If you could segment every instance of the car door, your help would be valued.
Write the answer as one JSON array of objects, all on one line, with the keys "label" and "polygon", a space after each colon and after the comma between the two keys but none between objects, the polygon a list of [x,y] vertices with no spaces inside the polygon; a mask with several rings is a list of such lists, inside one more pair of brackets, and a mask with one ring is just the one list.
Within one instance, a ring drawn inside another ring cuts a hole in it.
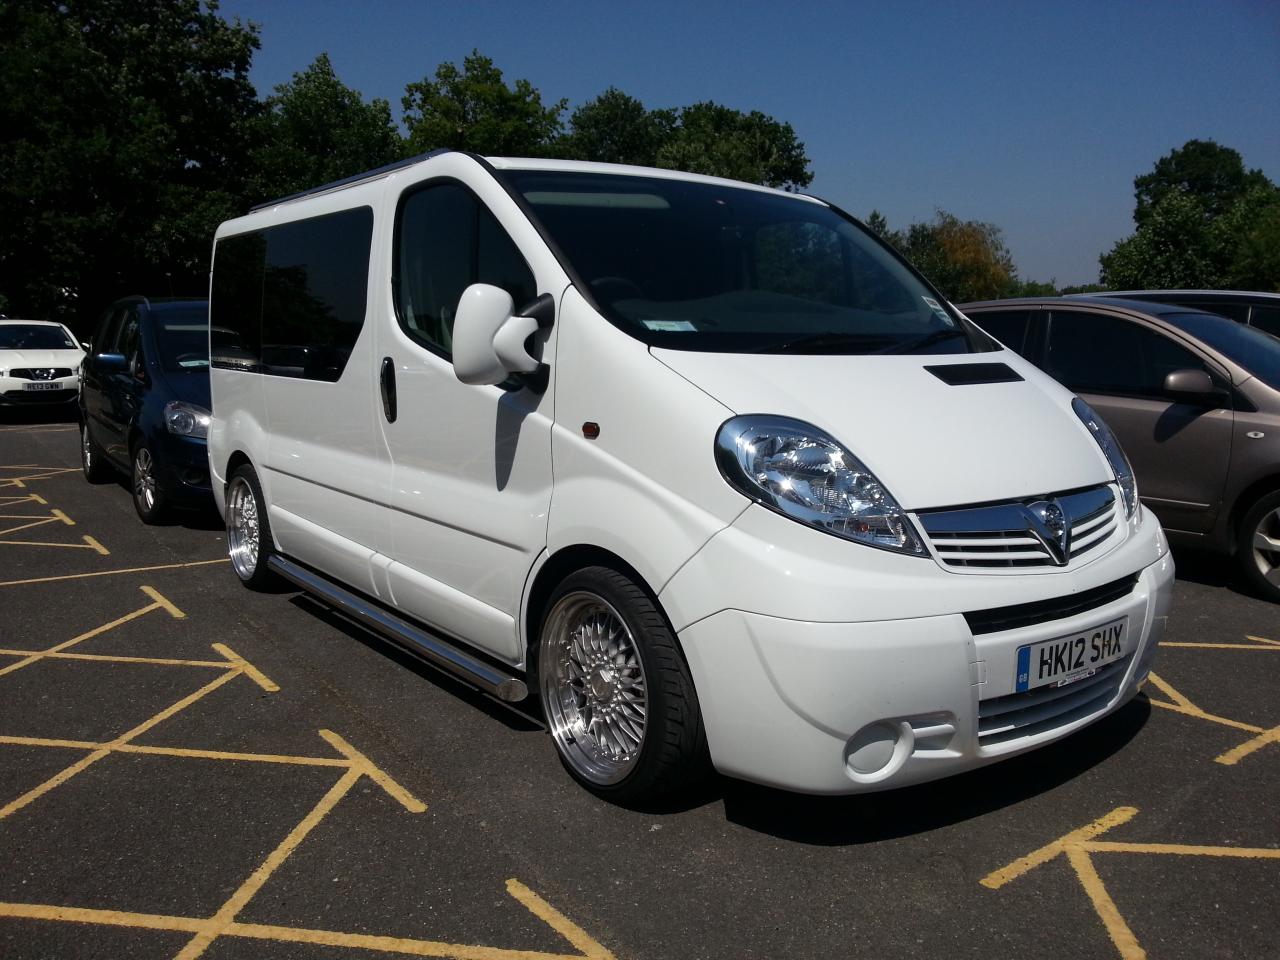
[{"label": "car door", "polygon": [[106,446],[108,428],[104,414],[107,366],[100,358],[105,354],[111,354],[119,331],[120,322],[126,310],[122,305],[112,305],[100,318],[90,341],[90,349],[83,363],[83,377],[81,389],[81,404],[86,425],[95,441],[102,447]]},{"label": "car door", "polygon": [[[524,656],[518,628],[520,600],[527,575],[544,546],[551,491],[552,389],[539,390],[516,378],[500,386],[465,385],[456,378],[451,361],[453,319],[462,293],[473,282],[489,283],[509,291],[518,309],[544,292],[558,299],[568,281],[533,229],[501,187],[472,160],[454,156],[434,166],[450,175],[415,183],[387,201],[395,204],[391,296],[378,325],[382,375],[388,401],[380,420],[391,470],[385,551],[391,562],[385,574],[395,605],[436,628],[513,662]],[[554,345],[554,329],[542,349],[549,358]]]},{"label": "car door", "polygon": [[[1195,533],[1207,533],[1218,516],[1229,464],[1233,429],[1230,382],[1225,372],[1196,351],[1190,343],[1138,318],[1085,309],[1054,308],[1050,313],[1044,353],[1044,369],[1095,408],[1115,431],[1135,469],[1141,498],[1169,529]],[[1183,402],[1166,394],[1162,386],[1167,373],[1183,369],[1204,370],[1224,392],[1218,402],[1201,404]]]},{"label": "car door", "polygon": [[141,384],[137,378],[140,358],[140,309],[135,303],[125,307],[110,356],[123,357],[125,362],[120,363],[118,359],[102,362],[99,374],[101,386],[101,420],[104,435],[100,439],[103,448],[111,458],[120,463],[127,463],[129,459],[127,432],[140,403]]}]

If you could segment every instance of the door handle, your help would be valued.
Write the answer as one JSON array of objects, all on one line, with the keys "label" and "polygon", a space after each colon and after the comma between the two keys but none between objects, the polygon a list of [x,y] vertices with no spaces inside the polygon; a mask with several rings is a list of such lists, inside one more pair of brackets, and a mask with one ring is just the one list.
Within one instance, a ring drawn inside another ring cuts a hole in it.
[{"label": "door handle", "polygon": [[395,370],[394,361],[389,357],[384,357],[381,365],[380,380],[380,388],[381,398],[385,419],[391,423],[395,423],[397,416],[397,404]]}]

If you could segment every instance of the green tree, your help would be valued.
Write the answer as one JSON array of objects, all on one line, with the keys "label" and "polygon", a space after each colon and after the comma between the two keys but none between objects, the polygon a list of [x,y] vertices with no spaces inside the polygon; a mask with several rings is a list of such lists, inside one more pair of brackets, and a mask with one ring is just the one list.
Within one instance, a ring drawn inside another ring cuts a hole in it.
[{"label": "green tree", "polygon": [[884,215],[877,210],[873,209],[866,219],[865,224],[869,230],[884,239],[890,239],[892,233],[889,229],[887,220]]},{"label": "green tree", "polygon": [[366,103],[358,92],[344,85],[336,74],[327,54],[321,53],[306,70],[294,74],[290,82],[277,86],[274,95],[265,101],[263,114],[255,126],[256,144],[252,154],[253,172],[249,193],[252,199],[267,200],[352,175],[393,162],[404,154],[404,144],[394,122],[388,102],[378,98]]},{"label": "green tree", "polygon": [[802,189],[813,180],[804,146],[789,123],[781,122],[758,111],[746,113],[708,101],[695,104],[679,109],[677,125],[670,138],[658,151],[657,166],[717,176],[792,190]]},{"label": "green tree", "polygon": [[1277,225],[1280,221],[1280,191],[1258,170],[1246,170],[1238,152],[1207,141],[1193,140],[1157,161],[1152,172],[1135,178],[1135,232],[1100,257],[1102,283],[1113,289],[1167,287],[1280,289],[1280,254],[1276,254]]},{"label": "green tree", "polygon": [[410,151],[416,153],[444,147],[481,153],[517,156],[544,156],[552,153],[563,130],[562,116],[568,105],[565,99],[545,107],[540,92],[524,79],[516,80],[513,88],[508,86],[492,60],[475,50],[463,60],[462,70],[449,61],[438,65],[434,78],[408,84],[402,101]]},{"label": "green tree", "polygon": [[648,110],[641,101],[612,86],[602,94],[575,109],[571,115],[569,132],[559,141],[557,152],[565,158],[656,167],[660,149],[670,140],[676,126],[676,110]]},{"label": "green tree", "polygon": [[210,243],[215,224],[243,208],[239,190],[245,171],[249,122],[258,108],[248,71],[258,40],[255,27],[222,19],[214,2],[183,0],[28,0],[0,3],[0,277],[0,292],[14,314],[87,320],[112,299],[127,292],[199,292],[206,284]]},{"label": "green tree", "polygon": [[1136,204],[1134,214],[1135,223],[1140,227],[1145,224],[1161,200],[1173,193],[1182,192],[1197,200],[1205,219],[1212,220],[1224,214],[1244,195],[1257,188],[1271,185],[1260,169],[1246,170],[1241,155],[1235,150],[1213,142],[1193,139],[1158,160],[1151,172],[1137,177],[1134,182]]}]

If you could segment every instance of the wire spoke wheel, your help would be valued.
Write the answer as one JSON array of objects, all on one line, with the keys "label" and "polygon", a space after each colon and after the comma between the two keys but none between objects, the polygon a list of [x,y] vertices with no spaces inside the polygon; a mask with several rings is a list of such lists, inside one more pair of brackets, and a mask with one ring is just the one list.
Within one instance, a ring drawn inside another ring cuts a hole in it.
[{"label": "wire spoke wheel", "polygon": [[250,485],[244,477],[236,477],[231,483],[227,496],[226,519],[227,538],[230,560],[238,576],[243,580],[247,581],[253,578],[258,566],[261,538],[258,502]]},{"label": "wire spoke wheel", "polygon": [[602,597],[587,591],[576,591],[561,597],[547,616],[541,638],[539,656],[541,693],[550,729],[561,755],[577,774],[591,783],[602,785],[617,783],[633,770],[644,745],[649,716],[649,700],[645,672],[635,637],[618,611]]}]

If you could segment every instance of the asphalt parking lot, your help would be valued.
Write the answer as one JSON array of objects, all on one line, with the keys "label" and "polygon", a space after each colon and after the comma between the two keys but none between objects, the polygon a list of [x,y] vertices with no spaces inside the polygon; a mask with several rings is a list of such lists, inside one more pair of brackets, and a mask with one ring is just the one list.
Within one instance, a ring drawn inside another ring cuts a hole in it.
[{"label": "asphalt parking lot", "polygon": [[1050,748],[939,784],[857,798],[806,798],[718,779],[680,808],[641,812],[612,808],[571,784],[539,723],[411,662],[296,593],[250,594],[234,580],[217,517],[190,515],[169,526],[143,527],[123,486],[90,487],[80,474],[75,426],[50,417],[27,423],[11,414],[0,422],[0,957],[354,958],[402,955],[484,960],[874,957],[1270,957],[1280,941],[1280,610],[1235,591],[1218,560],[1182,557],[1171,624],[1146,693],[1111,718]]}]

